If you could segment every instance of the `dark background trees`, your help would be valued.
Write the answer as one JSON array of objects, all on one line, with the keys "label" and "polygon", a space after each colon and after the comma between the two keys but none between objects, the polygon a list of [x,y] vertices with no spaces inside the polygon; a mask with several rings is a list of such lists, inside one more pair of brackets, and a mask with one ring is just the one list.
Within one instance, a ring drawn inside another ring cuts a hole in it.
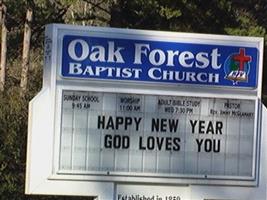
[{"label": "dark background trees", "polygon": [[[5,0],[0,2],[1,9],[6,6],[6,13],[5,20],[1,20],[1,24],[6,26],[7,32],[7,36],[6,43],[7,49],[5,69],[5,76],[4,91],[0,93],[0,199],[24,200],[25,199],[88,199],[86,198],[76,198],[45,196],[47,197],[35,196],[24,196],[24,190],[26,151],[27,129],[27,117],[29,100],[41,89],[42,83],[43,50],[44,32],[45,24],[52,23],[64,23],[84,25],[103,26],[107,26],[127,28],[161,30],[170,31],[222,34],[266,37],[267,21],[267,4],[266,0],[248,0],[244,1],[240,0],[140,0]],[[27,86],[22,94],[21,79],[23,57],[23,42],[25,27],[28,22],[31,31],[28,68],[26,76]],[[265,70],[263,84],[263,100],[267,99],[267,83],[266,76],[267,70]],[[26,20],[27,9],[33,12],[32,20],[30,22]],[[2,39],[1,46],[5,45]]]}]

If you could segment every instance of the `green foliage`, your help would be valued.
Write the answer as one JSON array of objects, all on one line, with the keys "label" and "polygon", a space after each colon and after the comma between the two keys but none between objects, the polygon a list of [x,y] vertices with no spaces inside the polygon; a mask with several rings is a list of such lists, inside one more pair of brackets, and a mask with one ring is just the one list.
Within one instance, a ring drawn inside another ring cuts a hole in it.
[{"label": "green foliage", "polygon": [[[70,197],[46,196],[27,196],[24,194],[25,180],[26,156],[27,134],[28,103],[36,94],[41,89],[42,83],[42,49],[35,49],[31,51],[31,63],[29,73],[29,88],[24,98],[21,98],[19,85],[20,73],[20,59],[15,59],[8,63],[8,67],[5,93],[0,93],[0,165],[0,200],[5,200],[9,199],[16,200],[63,200],[74,199]],[[75,200],[84,200],[89,198],[81,197]]]},{"label": "green foliage", "polygon": [[188,31],[193,32],[216,33],[225,33],[223,28],[227,25],[233,25],[236,23],[234,13],[231,5],[231,1],[223,0],[212,0],[214,1],[206,0],[182,0],[178,1],[164,0],[138,0],[132,1],[122,0],[118,0],[116,5],[111,8],[111,26],[135,28],[156,29],[165,30]]},{"label": "green foliage", "polygon": [[1,196],[10,196],[14,194],[20,194],[23,190],[23,186],[21,183],[23,180],[24,174],[25,162],[23,162],[25,155],[23,143],[25,142],[25,133],[27,125],[25,119],[27,119],[27,110],[25,110],[25,103],[19,96],[17,92],[19,90],[14,87],[12,91],[7,91],[7,94],[3,93],[0,97],[0,111],[1,109],[0,120],[1,124],[0,129],[1,136],[0,139],[1,143],[0,150],[0,156],[2,160],[0,170],[1,183],[0,192]]},{"label": "green foliage", "polygon": [[169,19],[180,17],[182,14],[181,10],[177,9],[178,10],[171,8],[168,7],[164,6],[166,7],[161,6],[159,12],[160,16],[164,17],[168,20],[171,20]]},{"label": "green foliage", "polygon": [[266,34],[266,30],[264,27],[257,24],[255,19],[248,13],[243,12],[243,13],[237,15],[236,18],[238,22],[239,26],[237,27],[226,27],[225,29],[226,33],[232,35],[251,36],[255,36],[264,37]]},{"label": "green foliage", "polygon": [[[0,197],[4,199],[19,199],[24,196],[24,189],[25,167],[26,145],[27,125],[28,101],[39,88],[40,84],[36,84],[28,93],[25,98],[21,98],[19,94],[19,84],[20,65],[19,60],[8,61],[8,67],[6,85],[6,89],[4,93],[0,93],[0,164],[1,162],[0,171]],[[41,65],[36,68],[31,68],[30,71],[31,75],[36,77],[36,76],[41,70]],[[41,76],[39,74],[38,78],[39,82],[41,80]]]}]

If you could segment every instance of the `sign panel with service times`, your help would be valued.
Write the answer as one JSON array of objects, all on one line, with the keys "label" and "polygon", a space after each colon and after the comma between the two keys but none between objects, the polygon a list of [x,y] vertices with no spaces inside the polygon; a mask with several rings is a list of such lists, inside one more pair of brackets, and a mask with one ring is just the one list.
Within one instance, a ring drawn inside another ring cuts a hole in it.
[{"label": "sign panel with service times", "polygon": [[231,176],[237,178],[253,177],[253,159],[255,140],[254,135],[255,101],[251,100],[224,99],[192,97],[168,96],[102,92],[74,91],[64,90],[62,96],[61,142],[59,172],[64,173],[100,173],[115,173],[126,172],[133,176],[137,174],[147,176],[167,176],[192,175],[203,177]]},{"label": "sign panel with service times", "polygon": [[[114,192],[114,184],[120,183],[133,184],[155,184],[159,186],[174,185],[228,185],[256,187],[259,182],[259,171],[261,115],[261,82],[263,38],[193,34],[108,28],[84,27],[52,24],[46,27],[44,79],[42,91],[32,101],[30,105],[28,154],[26,190],[35,193],[46,193],[39,184],[43,179],[51,194],[75,194],[70,191],[58,191],[54,187],[64,183],[72,187],[76,186],[79,195],[98,194],[104,198],[106,194]],[[43,172],[39,176],[37,168],[44,168]],[[105,188],[110,192],[103,193],[101,188]],[[41,154],[44,161],[37,161]],[[47,132],[40,131],[43,127]],[[126,187],[122,185],[118,190]]]}]

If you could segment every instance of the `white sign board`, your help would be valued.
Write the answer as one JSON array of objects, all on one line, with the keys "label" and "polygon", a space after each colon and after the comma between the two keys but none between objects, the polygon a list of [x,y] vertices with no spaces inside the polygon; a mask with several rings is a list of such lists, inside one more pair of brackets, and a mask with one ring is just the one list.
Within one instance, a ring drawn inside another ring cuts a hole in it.
[{"label": "white sign board", "polygon": [[254,180],[255,161],[256,143],[255,126],[256,102],[252,100],[225,99],[190,97],[149,95],[119,93],[76,91],[68,91],[64,90],[62,94],[62,112],[59,173],[80,174],[116,174],[123,173],[128,176],[184,177],[186,175],[205,178],[225,178]]},{"label": "white sign board", "polygon": [[[206,193],[201,193],[199,187],[208,188],[213,185],[258,187],[259,183],[263,184],[259,178],[261,168],[260,157],[261,103],[260,105],[263,38],[191,34],[89,27],[84,27],[52,24],[46,27],[45,58],[43,89],[30,103],[26,185],[26,194],[49,194],[94,196],[100,199],[126,199],[130,196],[164,199],[176,198],[181,200],[202,194],[204,199],[220,199],[223,195],[211,196]],[[159,191],[167,187],[169,192]],[[140,187],[145,189],[138,193]],[[150,186],[151,190],[144,190]]]}]

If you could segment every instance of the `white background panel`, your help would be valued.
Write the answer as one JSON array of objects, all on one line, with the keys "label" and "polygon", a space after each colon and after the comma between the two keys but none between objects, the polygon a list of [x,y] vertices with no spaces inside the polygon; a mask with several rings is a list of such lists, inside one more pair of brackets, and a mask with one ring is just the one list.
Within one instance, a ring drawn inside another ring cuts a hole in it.
[{"label": "white background panel", "polygon": [[[219,176],[223,175],[240,177],[245,176],[252,176],[253,170],[254,138],[254,114],[255,102],[247,100],[221,99],[188,97],[145,95],[115,93],[93,92],[79,92],[63,91],[62,116],[60,147],[60,162],[59,167],[60,171],[69,170],[90,173],[89,171],[139,173],[154,175],[160,174],[173,175],[215,175]],[[122,143],[122,137],[127,137],[129,141],[129,146],[125,147],[113,145]],[[180,138],[178,142],[174,143],[174,138]],[[154,120],[154,130],[152,130],[152,120]],[[126,119],[131,120],[127,126]],[[108,140],[104,140],[106,136],[110,136]],[[107,147],[107,142],[113,146]],[[172,139],[167,142],[167,138]],[[171,149],[175,147],[179,150]]]}]

